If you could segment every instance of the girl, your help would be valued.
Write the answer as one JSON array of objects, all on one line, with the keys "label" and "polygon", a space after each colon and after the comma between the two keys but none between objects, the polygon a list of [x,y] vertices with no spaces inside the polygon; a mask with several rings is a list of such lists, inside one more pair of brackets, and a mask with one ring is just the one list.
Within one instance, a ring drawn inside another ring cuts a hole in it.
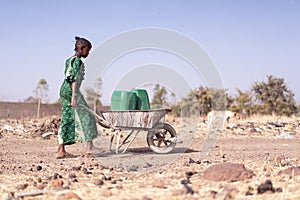
[{"label": "girl", "polygon": [[92,149],[92,141],[97,135],[97,131],[95,118],[83,107],[79,106],[81,105],[88,106],[83,96],[80,92],[81,83],[84,78],[84,65],[81,59],[87,57],[92,47],[91,43],[85,38],[75,37],[76,42],[75,45],[75,55],[71,57],[66,60],[65,69],[65,78],[62,85],[60,89],[60,97],[62,105],[62,114],[58,136],[58,147],[57,158],[75,157],[73,154],[67,153],[65,149],[65,145],[69,145],[73,144],[77,142],[87,142],[88,151]]}]

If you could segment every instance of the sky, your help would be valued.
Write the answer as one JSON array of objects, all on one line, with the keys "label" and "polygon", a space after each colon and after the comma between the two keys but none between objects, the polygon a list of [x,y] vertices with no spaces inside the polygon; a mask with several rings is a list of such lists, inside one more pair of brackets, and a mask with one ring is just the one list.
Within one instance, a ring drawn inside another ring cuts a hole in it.
[{"label": "sky", "polygon": [[[64,78],[64,64],[66,59],[74,54],[74,36],[81,36],[90,40],[93,45],[90,55],[95,55],[97,48],[110,39],[129,31],[150,27],[173,31],[189,38],[198,44],[205,52],[214,64],[222,80],[224,86],[233,96],[237,88],[247,92],[255,82],[266,81],[267,75],[282,78],[295,95],[295,99],[300,103],[300,0],[150,0],[92,0],[80,1],[76,0],[50,1],[28,0],[13,0],[9,1],[2,1],[0,16],[0,43],[2,47],[0,51],[1,58],[0,101],[22,101],[33,94],[34,89],[41,78],[45,79],[49,86],[49,98],[51,103],[59,99],[59,89]],[[120,71],[127,72],[134,70],[133,66],[146,66],[152,63],[166,65],[182,74],[183,78],[187,80],[194,79],[191,87],[201,84],[205,84],[205,80],[200,80],[195,76],[191,66],[178,57],[158,49],[146,49],[123,55],[115,60],[104,74],[93,67],[86,66],[87,73],[84,80],[88,80],[91,73],[103,78],[102,93],[103,102],[108,103],[111,94],[124,74],[119,74]],[[185,65],[185,70],[178,69]]]}]

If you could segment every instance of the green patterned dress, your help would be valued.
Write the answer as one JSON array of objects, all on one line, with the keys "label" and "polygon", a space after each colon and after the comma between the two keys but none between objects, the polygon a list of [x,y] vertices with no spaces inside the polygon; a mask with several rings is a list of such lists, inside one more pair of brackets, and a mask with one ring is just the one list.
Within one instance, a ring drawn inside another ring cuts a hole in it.
[{"label": "green patterned dress", "polygon": [[[95,117],[87,111],[80,105],[88,106],[83,96],[80,92],[79,89],[84,78],[84,65],[80,58],[74,56],[66,60],[65,73],[65,78],[62,85],[60,89],[60,97],[62,105],[62,114],[59,131],[58,132],[58,144],[63,144],[67,145],[72,144],[76,142],[87,142],[92,140],[97,137],[97,131]],[[76,82],[76,95],[77,107],[70,107],[69,104],[71,103],[72,93],[72,82]]]}]

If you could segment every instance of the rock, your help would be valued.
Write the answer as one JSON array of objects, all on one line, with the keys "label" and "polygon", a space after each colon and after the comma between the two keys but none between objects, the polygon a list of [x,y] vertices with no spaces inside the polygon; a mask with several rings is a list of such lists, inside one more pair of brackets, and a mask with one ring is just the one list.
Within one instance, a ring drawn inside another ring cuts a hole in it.
[{"label": "rock", "polygon": [[210,167],[204,171],[203,178],[208,180],[217,181],[242,181],[246,179],[252,178],[254,175],[253,171],[251,170],[247,170],[243,164],[229,163],[224,163],[220,164],[217,164]]},{"label": "rock", "polygon": [[284,174],[292,176],[296,176],[300,175],[300,166],[296,167],[290,167],[286,169],[279,172],[279,175]]},{"label": "rock", "polygon": [[76,171],[80,171],[81,170],[81,166],[75,166],[71,168],[73,169],[71,170]]},{"label": "rock", "polygon": [[218,192],[213,190],[210,191],[211,198],[215,199],[217,194],[218,194]]},{"label": "rock", "polygon": [[81,198],[75,193],[70,191],[70,192],[65,193],[58,196],[57,200],[81,200]]},{"label": "rock", "polygon": [[139,166],[137,165],[133,165],[129,167],[128,167],[127,171],[129,172],[133,171],[137,171],[139,168]]},{"label": "rock", "polygon": [[50,139],[51,134],[52,135],[55,135],[55,132],[45,132],[47,133],[43,133],[42,136],[43,139]]},{"label": "rock", "polygon": [[151,164],[147,162],[146,162],[144,166],[143,167],[145,168],[152,167],[152,164]]},{"label": "rock", "polygon": [[293,139],[294,138],[293,135],[289,134],[291,133],[282,132],[282,134],[281,132],[279,136],[277,136],[278,138],[289,139]]},{"label": "rock", "polygon": [[63,187],[63,183],[64,184],[62,179],[60,178],[56,178],[58,179],[54,179],[50,181],[50,187],[54,189],[61,189]]},{"label": "rock", "polygon": [[186,175],[187,179],[190,179],[194,173],[195,172],[186,172]]},{"label": "rock", "polygon": [[160,188],[165,188],[166,186],[165,187],[165,182],[161,179],[155,179],[152,184],[153,187]]},{"label": "rock", "polygon": [[271,191],[273,194],[275,191],[273,187],[272,182],[270,180],[266,180],[265,183],[262,184],[258,186],[257,191],[258,194],[262,194],[268,191]]},{"label": "rock", "polygon": [[247,191],[245,195],[248,196],[250,196],[254,194],[250,191]]},{"label": "rock", "polygon": [[74,179],[78,176],[75,175],[77,174],[71,173],[69,174],[69,178]]},{"label": "rock", "polygon": [[[227,199],[237,199],[236,197],[238,190],[235,186],[231,185],[224,185],[223,190],[221,192],[222,196],[225,196],[222,198]],[[218,196],[217,198],[219,198]]]},{"label": "rock", "polygon": [[83,174],[92,174],[92,172],[88,171],[87,168],[83,168],[83,170],[82,168]]},{"label": "rock", "polygon": [[189,179],[185,179],[181,181],[181,184],[189,184],[190,182],[190,180]]},{"label": "rock", "polygon": [[57,178],[62,178],[62,176],[57,173],[54,173],[53,176],[49,176],[48,179],[48,180],[59,179]]},{"label": "rock", "polygon": [[291,163],[290,162],[289,158],[283,155],[279,156],[277,156],[274,160],[274,165],[277,166],[282,167],[287,166]]},{"label": "rock", "polygon": [[[33,131],[32,135],[35,136],[41,135],[45,134],[47,136],[42,138],[46,138],[49,137],[53,132],[54,134],[58,132],[58,130],[60,122],[60,118],[56,116],[51,117],[53,118],[47,119],[42,125],[41,123],[40,127],[36,128],[37,129]],[[50,133],[51,131],[51,134],[47,134]]]},{"label": "rock", "polygon": [[102,193],[103,198],[104,197],[108,197],[112,196],[112,192],[108,189],[104,189]]},{"label": "rock", "polygon": [[72,182],[77,182],[79,181],[75,178],[71,179]]},{"label": "rock", "polygon": [[35,187],[40,190],[42,190],[47,186],[44,184],[36,184],[36,186]]},{"label": "rock", "polygon": [[16,189],[21,190],[23,190],[27,188],[29,184],[27,183],[23,183],[25,184],[19,184],[16,188]]},{"label": "rock", "polygon": [[37,171],[41,171],[42,170],[42,166],[38,165],[37,167]]},{"label": "rock", "polygon": [[112,179],[112,177],[108,176],[104,176],[104,180],[109,181],[113,180]]},{"label": "rock", "polygon": [[104,184],[104,181],[100,179],[96,179],[95,181],[94,179],[94,184],[98,186],[100,186]]},{"label": "rock", "polygon": [[186,188],[186,193],[189,194],[194,194],[195,192],[194,191],[189,185],[185,184],[184,185],[185,190]]},{"label": "rock", "polygon": [[27,167],[26,170],[29,171],[33,171],[32,167]]}]

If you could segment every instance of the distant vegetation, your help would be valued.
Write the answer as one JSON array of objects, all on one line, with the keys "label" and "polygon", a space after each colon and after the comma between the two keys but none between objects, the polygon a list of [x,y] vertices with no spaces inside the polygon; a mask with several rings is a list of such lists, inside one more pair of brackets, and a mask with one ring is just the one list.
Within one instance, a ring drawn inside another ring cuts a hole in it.
[{"label": "distant vegetation", "polygon": [[230,96],[227,92],[227,90],[218,90],[201,86],[193,90],[179,102],[172,105],[168,105],[165,101],[167,93],[164,87],[161,88],[156,85],[154,89],[154,96],[152,100],[151,105],[161,101],[161,106],[171,106],[173,114],[178,116],[182,115],[186,116],[196,114],[205,115],[212,109],[222,110],[226,109],[249,115],[255,114],[272,115],[286,115],[284,116],[298,115],[299,109],[294,98],[294,94],[287,86],[283,78],[278,78],[271,76],[267,76],[267,81],[257,82],[254,83],[249,91],[243,91],[239,89],[236,89],[238,94],[235,96]]},{"label": "distant vegetation", "polygon": [[[169,93],[164,86],[156,84],[153,89],[153,97],[151,100],[151,107],[152,109],[164,107],[172,108],[172,114],[179,116],[200,115],[205,116],[211,109],[222,110],[226,109],[249,115],[257,114],[270,115],[282,115],[286,116],[299,115],[300,107],[296,102],[294,98],[294,94],[287,86],[283,78],[278,78],[267,74],[267,81],[255,82],[248,91],[243,91],[237,88],[236,87],[237,95],[233,96],[229,95],[226,89],[222,90],[200,86],[190,91],[188,95],[184,97],[178,102],[172,101],[175,97],[174,93]],[[34,96],[30,96],[23,101],[26,102],[38,102],[39,100],[43,103],[48,103],[48,95],[49,85],[45,79],[40,79],[34,91],[33,90]],[[100,99],[102,95],[101,92],[102,81],[100,77],[96,82],[93,88],[88,88],[85,92],[87,103],[95,108],[102,105]],[[53,103],[59,103],[59,100],[58,100]]]}]

